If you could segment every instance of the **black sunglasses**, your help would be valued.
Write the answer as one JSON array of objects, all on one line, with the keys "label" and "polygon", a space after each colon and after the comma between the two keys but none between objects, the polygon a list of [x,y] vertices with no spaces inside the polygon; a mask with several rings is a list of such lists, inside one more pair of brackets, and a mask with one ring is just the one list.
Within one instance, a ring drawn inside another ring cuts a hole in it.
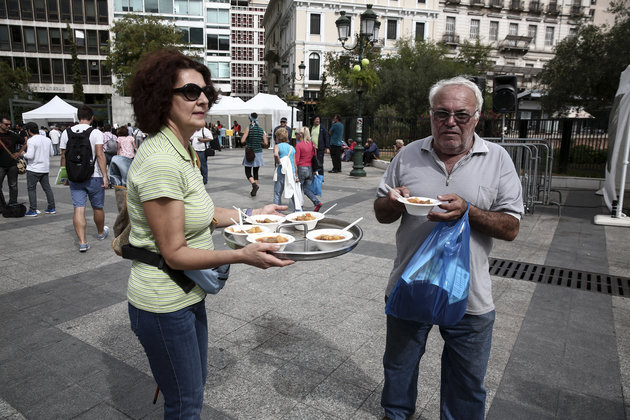
[{"label": "black sunglasses", "polygon": [[174,89],[173,90],[174,93],[182,93],[186,100],[191,101],[196,101],[200,96],[202,92],[205,94],[206,98],[210,101],[213,96],[213,90],[211,86],[206,86],[202,88],[196,84],[192,83],[188,83],[182,87]]},{"label": "black sunglasses", "polygon": [[444,110],[436,110],[431,112],[434,120],[443,123],[450,119],[452,115],[456,123],[461,124],[465,124],[469,122],[472,117],[476,115],[478,111],[476,111],[472,115],[466,112],[456,112],[452,113]]}]

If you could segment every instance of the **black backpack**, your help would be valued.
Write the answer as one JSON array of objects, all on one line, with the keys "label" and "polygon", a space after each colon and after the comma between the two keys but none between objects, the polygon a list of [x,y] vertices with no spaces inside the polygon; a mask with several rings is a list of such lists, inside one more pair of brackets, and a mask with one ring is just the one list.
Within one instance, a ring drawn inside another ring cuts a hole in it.
[{"label": "black backpack", "polygon": [[66,168],[69,180],[75,182],[82,182],[88,180],[92,177],[94,170],[94,159],[92,152],[91,144],[89,139],[94,127],[91,127],[86,130],[77,134],[69,128],[66,131],[68,138],[65,153]]}]

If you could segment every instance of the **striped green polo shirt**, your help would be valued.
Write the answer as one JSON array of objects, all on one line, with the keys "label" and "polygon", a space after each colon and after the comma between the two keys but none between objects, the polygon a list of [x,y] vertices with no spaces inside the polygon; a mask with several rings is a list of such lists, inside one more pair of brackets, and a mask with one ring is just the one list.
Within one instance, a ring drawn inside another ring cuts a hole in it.
[{"label": "striped green polo shirt", "polygon": [[[204,186],[201,174],[196,164],[197,156],[189,144],[187,151],[169,128],[163,127],[157,134],[146,139],[139,149],[128,172],[127,181],[127,204],[131,226],[129,241],[132,245],[159,252],[153,235],[145,216],[142,203],[147,201],[164,197],[185,202],[185,236],[188,247],[202,249],[214,249],[210,228],[214,212],[214,205]],[[165,273],[156,267],[133,261],[129,279],[127,296],[130,303],[136,308],[156,313],[164,313],[173,312],[198,302],[205,298],[205,293],[198,285],[187,294]]]}]

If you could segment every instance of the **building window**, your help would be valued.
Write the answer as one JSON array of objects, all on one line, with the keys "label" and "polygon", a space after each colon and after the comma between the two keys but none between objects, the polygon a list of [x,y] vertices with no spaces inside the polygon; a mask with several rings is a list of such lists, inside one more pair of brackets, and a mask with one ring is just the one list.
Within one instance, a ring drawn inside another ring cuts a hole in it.
[{"label": "building window", "polygon": [[48,58],[42,59],[40,57],[39,61],[40,73],[41,82],[44,83],[49,83],[52,81],[51,72],[50,60]]},{"label": "building window", "polygon": [[387,33],[386,38],[389,40],[395,40],[397,35],[397,20],[393,19],[388,19],[387,22]]},{"label": "building window", "polygon": [[309,80],[320,80],[320,58],[319,54],[315,53],[311,53],[309,56]]},{"label": "building window", "polygon": [[95,60],[89,60],[89,83],[92,84],[99,84],[100,82],[99,67],[100,69],[99,62]]},{"label": "building window", "polygon": [[[35,18],[37,20],[41,21],[45,21],[46,19],[46,7],[45,0],[34,0]],[[4,1],[0,2],[4,4]]]},{"label": "building window", "polygon": [[70,0],[59,0],[60,10],[60,20],[63,22],[70,21],[71,19],[71,11]]},{"label": "building window", "polygon": [[207,11],[207,24],[220,24],[229,25],[230,22],[229,17],[229,9],[212,9],[208,8]]},{"label": "building window", "polygon": [[553,46],[554,44],[554,27],[547,27],[545,33],[545,46]]},{"label": "building window", "polygon": [[52,79],[53,83],[64,83],[63,61],[60,59],[52,59]]},{"label": "building window", "polygon": [[24,27],[24,35],[25,47],[25,51],[36,51],[36,45],[35,32],[34,28],[30,27]]},{"label": "building window", "polygon": [[518,24],[514,23],[510,23],[509,26],[509,35],[514,35],[514,36],[518,35]]},{"label": "building window", "polygon": [[96,6],[94,0],[85,0],[85,22],[89,24],[91,23],[92,24],[96,23],[97,18],[96,13]]},{"label": "building window", "polygon": [[446,34],[451,34],[451,35],[455,33],[455,17],[447,17],[446,20],[446,26],[445,30]]},{"label": "building window", "polygon": [[20,19],[19,8],[19,4],[18,0],[7,0],[7,12],[8,18]]},{"label": "building window", "polygon": [[97,35],[97,31],[95,30],[87,30],[87,53],[90,54],[94,55],[98,54],[99,50],[98,40]]},{"label": "building window", "polygon": [[58,22],[59,20],[58,5],[56,0],[48,0],[47,4],[48,16],[48,21],[51,22]]},{"label": "building window", "polygon": [[423,22],[416,22],[415,29],[415,40],[418,41],[424,41],[425,39],[425,23]]},{"label": "building window", "polygon": [[2,50],[7,51],[11,49],[10,47],[9,30],[7,25],[0,25],[0,50]]},{"label": "building window", "polygon": [[479,38],[480,20],[476,19],[472,19],[471,21],[470,32],[470,38],[473,39],[477,39]]},{"label": "building window", "polygon": [[423,4],[427,3],[426,2],[426,0],[418,0],[418,3]]},{"label": "building window", "polygon": [[230,41],[228,35],[207,34],[207,49],[212,50],[229,51]]},{"label": "building window", "polygon": [[492,41],[497,41],[498,39],[499,26],[499,22],[497,21],[491,21],[489,27],[489,40]]},{"label": "building window", "polygon": [[50,48],[51,52],[61,52],[62,48],[61,33],[59,28],[51,28],[49,29],[50,41]]},{"label": "building window", "polygon": [[159,7],[160,13],[165,13],[169,14],[173,13],[173,1],[171,0],[159,0]]},{"label": "building window", "polygon": [[20,1],[21,11],[21,16],[23,20],[33,20],[33,12],[31,0],[22,0]]},{"label": "building window", "polygon": [[33,83],[39,83],[39,77],[38,60],[35,58],[26,58],[27,66],[27,71],[29,72],[30,76],[30,82]]},{"label": "building window", "polygon": [[109,37],[109,33],[110,32],[102,30],[104,31],[98,31],[99,33],[99,51],[101,55],[107,55],[109,47],[108,46]]},{"label": "building window", "polygon": [[49,45],[48,30],[45,28],[38,27],[37,30],[37,35],[38,51],[41,52],[45,52],[45,53],[49,52]]},{"label": "building window", "polygon": [[76,23],[84,23],[83,3],[82,0],[73,0],[72,5],[73,22]]},{"label": "building window", "polygon": [[22,30],[20,26],[11,26],[11,32],[12,50],[15,51],[23,51],[24,49],[23,41]]},{"label": "building window", "polygon": [[531,39],[530,43],[533,45],[537,44],[536,43],[537,27],[536,25],[529,25],[528,30],[528,37],[532,38]]},{"label": "building window", "polygon": [[311,14],[310,17],[310,34],[313,35],[320,35],[321,33],[321,15],[319,14]]}]

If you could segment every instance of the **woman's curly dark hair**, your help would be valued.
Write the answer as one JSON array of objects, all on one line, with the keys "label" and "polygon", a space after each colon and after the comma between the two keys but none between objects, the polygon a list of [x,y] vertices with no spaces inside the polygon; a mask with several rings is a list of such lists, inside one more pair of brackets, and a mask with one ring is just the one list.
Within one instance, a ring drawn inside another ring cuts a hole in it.
[{"label": "woman's curly dark hair", "polygon": [[131,99],[135,115],[136,126],[146,133],[152,135],[158,132],[166,122],[171,109],[174,85],[177,80],[179,70],[186,69],[192,69],[199,72],[207,85],[212,87],[212,97],[208,98],[210,107],[216,102],[218,95],[212,83],[210,71],[206,66],[183,54],[174,48],[165,48],[148,54],[139,61],[130,83],[131,91]]}]

